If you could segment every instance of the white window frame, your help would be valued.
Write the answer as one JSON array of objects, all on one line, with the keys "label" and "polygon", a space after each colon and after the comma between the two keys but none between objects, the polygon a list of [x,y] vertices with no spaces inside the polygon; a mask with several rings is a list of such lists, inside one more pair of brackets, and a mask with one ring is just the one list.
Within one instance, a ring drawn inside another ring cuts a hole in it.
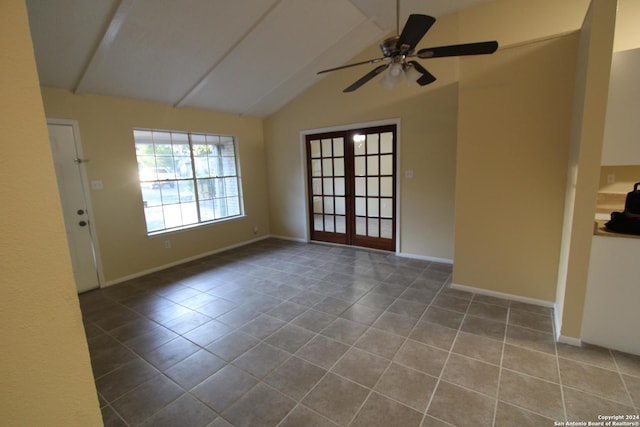
[{"label": "white window frame", "polygon": [[244,215],[244,211],[238,153],[236,138],[230,135],[211,134],[179,131],[135,128],[133,132],[146,227],[149,236],[235,219]]}]

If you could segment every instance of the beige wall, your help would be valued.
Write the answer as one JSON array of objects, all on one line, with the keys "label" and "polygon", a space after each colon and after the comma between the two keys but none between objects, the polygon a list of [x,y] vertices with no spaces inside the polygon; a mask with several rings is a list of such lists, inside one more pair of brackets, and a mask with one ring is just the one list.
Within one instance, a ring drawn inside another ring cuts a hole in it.
[{"label": "beige wall", "polygon": [[595,208],[599,181],[600,164],[606,115],[606,110],[616,16],[616,1],[608,0],[593,0],[582,29],[579,52],[578,67],[575,90],[575,102],[571,133],[570,157],[569,161],[561,251],[556,297],[557,309],[556,315],[561,337],[577,340],[580,336],[585,301]]},{"label": "beige wall", "polygon": [[0,223],[0,336],[2,342],[0,358],[0,423],[5,426],[97,426],[102,424],[69,257],[43,111],[24,2],[19,0],[0,1],[0,121],[2,154],[0,158],[0,174],[1,178],[0,201],[2,216]]},{"label": "beige wall", "polygon": [[574,34],[502,50],[492,57],[463,61],[460,84],[457,171],[456,182],[456,219],[454,283],[550,302],[554,300],[563,212],[566,169],[567,164],[578,36]]},{"label": "beige wall", "polygon": [[[268,197],[262,123],[261,119],[245,118],[230,114],[191,109],[177,109],[166,105],[120,98],[92,95],[75,96],[69,92],[43,87],[42,92],[47,118],[78,120],[84,156],[90,160],[86,164],[89,180],[101,180],[105,189],[91,192],[94,219],[103,274],[108,284],[151,270],[269,234],[268,211]],[[240,219],[149,237],[146,232],[133,137],[132,128],[145,128],[228,134],[236,136],[239,151],[241,175],[246,216]],[[171,239],[171,249],[164,249],[164,239]],[[259,227],[258,235],[253,234],[254,225]]]},{"label": "beige wall", "polygon": [[[332,73],[266,120],[264,125],[268,159],[270,194],[271,230],[274,235],[304,239],[308,225],[305,215],[305,180],[303,172],[303,155],[300,133],[307,130],[393,119],[400,119],[399,135],[400,229],[400,251],[406,254],[450,260],[453,256],[453,232],[455,160],[457,86],[454,82],[456,60],[449,59],[424,63],[438,79],[436,83],[423,88],[400,85],[390,91],[381,87],[375,78],[355,92],[346,95],[342,90],[370,70],[373,66],[363,66]],[[429,33],[429,40],[435,44],[445,44],[456,38],[457,20],[445,19],[437,23]],[[380,56],[380,49],[376,44],[353,60],[357,61]],[[403,178],[406,170],[414,170],[413,179]]]}]

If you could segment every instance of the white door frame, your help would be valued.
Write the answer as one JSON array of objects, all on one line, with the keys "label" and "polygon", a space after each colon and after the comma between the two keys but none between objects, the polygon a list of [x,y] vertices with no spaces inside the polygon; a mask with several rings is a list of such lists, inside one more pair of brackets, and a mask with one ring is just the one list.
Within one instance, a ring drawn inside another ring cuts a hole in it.
[{"label": "white door frame", "polygon": [[89,232],[90,232],[93,245],[99,288],[102,288],[105,282],[102,267],[98,239],[94,219],[89,182],[85,163],[90,159],[85,159],[82,148],[78,122],[75,120],[47,118],[47,125],[64,125],[71,126],[73,133],[75,146],[79,159],[83,159],[79,163],[79,168],[87,212]]},{"label": "white door frame", "polygon": [[352,123],[351,124],[321,128],[311,129],[300,131],[300,150],[301,178],[304,185],[304,211],[307,225],[304,232],[304,242],[310,242],[309,206],[308,202],[309,196],[308,192],[307,177],[306,136],[318,133],[327,133],[337,131],[344,131],[348,130],[389,125],[396,125],[396,146],[395,150],[396,162],[396,180],[395,184],[396,194],[395,206],[396,232],[396,243],[395,254],[400,253],[401,243],[400,223],[401,223],[400,209],[401,203],[401,189],[400,184],[401,168],[401,122],[400,118],[368,122]]}]

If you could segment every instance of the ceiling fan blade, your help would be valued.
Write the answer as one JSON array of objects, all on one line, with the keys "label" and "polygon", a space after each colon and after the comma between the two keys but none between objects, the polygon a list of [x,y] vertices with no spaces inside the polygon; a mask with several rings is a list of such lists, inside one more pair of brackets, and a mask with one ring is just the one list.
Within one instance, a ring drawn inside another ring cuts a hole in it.
[{"label": "ceiling fan blade", "polygon": [[445,46],[430,48],[420,49],[417,54],[418,57],[424,59],[438,57],[465,56],[469,55],[492,54],[498,49],[498,41],[488,41],[486,42],[482,42]]},{"label": "ceiling fan blade", "polygon": [[436,19],[428,15],[412,14],[409,17],[396,44],[396,48],[401,51],[406,52],[413,50],[433,24],[435,23]]},{"label": "ceiling fan blade", "polygon": [[412,65],[416,70],[422,74],[416,81],[419,85],[424,86],[433,82],[436,80],[436,77],[434,76],[419,63],[416,61],[409,61],[408,63]]},{"label": "ceiling fan blade", "polygon": [[390,58],[383,57],[381,58],[377,58],[359,62],[345,65],[327,69],[317,72],[317,74],[321,74],[329,72],[343,69],[361,65],[366,64],[371,64],[379,62]]},{"label": "ceiling fan blade", "polygon": [[354,91],[382,72],[389,67],[389,64],[382,64],[377,67],[362,77],[347,88],[342,91],[346,93]]}]

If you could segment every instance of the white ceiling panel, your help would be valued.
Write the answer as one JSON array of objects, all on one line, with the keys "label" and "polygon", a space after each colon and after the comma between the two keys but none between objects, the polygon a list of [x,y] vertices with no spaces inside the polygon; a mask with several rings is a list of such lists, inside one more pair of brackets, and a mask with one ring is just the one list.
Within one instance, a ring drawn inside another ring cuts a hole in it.
[{"label": "white ceiling panel", "polygon": [[27,0],[27,5],[32,37],[40,80],[42,85],[74,90],[90,58],[95,47],[99,42],[118,4],[118,0],[106,0],[97,2],[84,0]]},{"label": "white ceiling panel", "polygon": [[98,59],[99,63],[88,71],[82,90],[88,92],[132,97],[174,104],[178,102],[209,69],[224,56],[237,40],[250,30],[275,1],[257,0],[180,0],[135,0],[118,33],[106,48],[106,54]]},{"label": "white ceiling panel", "polygon": [[[397,32],[396,2],[389,0],[27,0],[27,4],[38,71],[42,85],[61,88],[78,93],[92,93],[156,101],[180,107],[192,107],[267,117],[324,76],[318,76],[316,71],[345,64],[385,34]],[[401,29],[410,13],[421,13],[438,17],[488,0],[399,0]]]},{"label": "white ceiling panel", "polygon": [[[186,100],[185,105],[197,107],[214,104],[216,110],[243,113],[258,100],[293,76],[327,47],[334,44],[367,18],[349,2],[338,0],[283,0],[272,12],[234,51],[220,66],[213,70],[203,87]],[[296,37],[304,37],[304,42],[300,42]]]}]

